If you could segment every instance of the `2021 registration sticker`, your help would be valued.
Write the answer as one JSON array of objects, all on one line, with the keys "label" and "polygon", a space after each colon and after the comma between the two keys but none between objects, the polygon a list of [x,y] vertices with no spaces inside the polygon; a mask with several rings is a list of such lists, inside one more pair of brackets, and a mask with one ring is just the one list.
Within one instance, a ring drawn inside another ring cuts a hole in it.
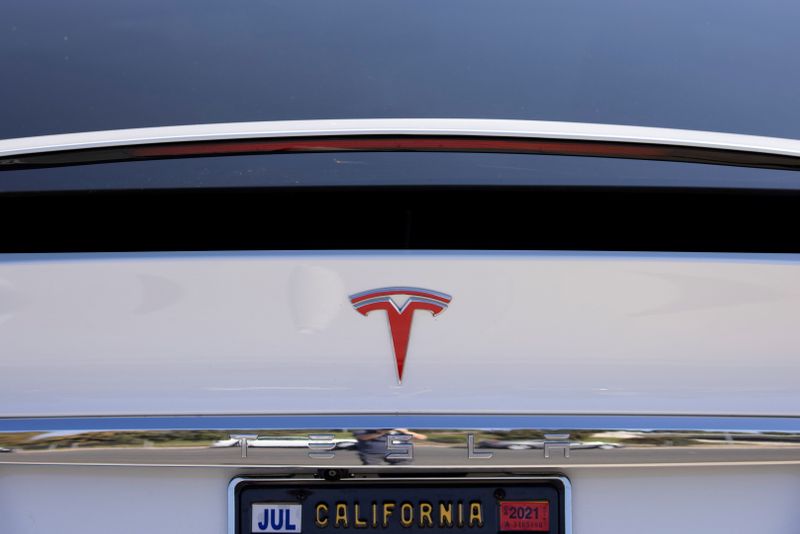
[{"label": "2021 registration sticker", "polygon": [[545,501],[505,501],[500,503],[500,514],[499,518],[500,526],[500,530],[504,532],[522,531],[535,532],[547,532],[550,530],[549,509],[549,502]]}]

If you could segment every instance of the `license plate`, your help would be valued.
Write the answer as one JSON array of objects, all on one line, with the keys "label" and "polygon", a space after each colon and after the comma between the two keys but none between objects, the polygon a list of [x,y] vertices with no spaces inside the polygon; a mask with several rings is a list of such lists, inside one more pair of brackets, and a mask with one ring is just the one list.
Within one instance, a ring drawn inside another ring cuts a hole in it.
[{"label": "license plate", "polygon": [[373,479],[355,479],[343,481],[301,480],[235,479],[231,484],[229,534],[355,534],[366,531],[380,531],[387,534],[495,534],[507,532],[526,533],[570,534],[569,482],[564,477],[543,477],[539,478]]}]

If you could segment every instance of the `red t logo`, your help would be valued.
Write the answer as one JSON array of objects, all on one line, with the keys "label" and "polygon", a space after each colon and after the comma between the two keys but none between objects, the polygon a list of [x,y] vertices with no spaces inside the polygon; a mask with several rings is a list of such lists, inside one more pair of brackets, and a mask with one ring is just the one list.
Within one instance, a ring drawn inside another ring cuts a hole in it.
[{"label": "red t logo", "polygon": [[[396,362],[398,382],[402,382],[404,368],[408,346],[413,315],[416,310],[425,310],[431,312],[435,317],[446,309],[453,297],[442,293],[424,289],[404,287],[389,287],[376,289],[356,294],[350,296],[350,300],[357,311],[365,316],[376,310],[382,310],[386,311],[390,329]],[[398,307],[390,297],[394,295],[403,295],[409,297],[402,307]]]}]

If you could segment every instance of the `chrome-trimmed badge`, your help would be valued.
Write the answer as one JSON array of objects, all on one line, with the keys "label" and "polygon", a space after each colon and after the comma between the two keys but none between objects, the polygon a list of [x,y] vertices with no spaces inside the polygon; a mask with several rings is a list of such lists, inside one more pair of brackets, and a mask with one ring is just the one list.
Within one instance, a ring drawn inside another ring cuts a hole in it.
[{"label": "chrome-trimmed badge", "polygon": [[[396,365],[398,384],[402,383],[414,311],[420,310],[430,311],[434,317],[445,311],[452,299],[450,295],[426,289],[409,287],[385,287],[354,294],[348,297],[356,310],[366,317],[371,311],[382,310],[386,311],[392,342]],[[399,304],[393,299],[397,297],[406,297],[405,303]]]}]

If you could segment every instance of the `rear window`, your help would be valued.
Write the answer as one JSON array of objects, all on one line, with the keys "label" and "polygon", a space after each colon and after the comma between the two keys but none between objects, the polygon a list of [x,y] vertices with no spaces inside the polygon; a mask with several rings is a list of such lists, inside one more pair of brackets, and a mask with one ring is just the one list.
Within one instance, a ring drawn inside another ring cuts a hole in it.
[{"label": "rear window", "polygon": [[81,0],[4,1],[0,32],[0,59],[5,77],[0,87],[0,138],[136,127],[245,121],[342,118],[447,117],[530,119],[653,126],[800,138],[800,109],[797,90],[800,85],[800,2],[786,0],[734,1],[726,0],[639,2],[628,0],[402,0],[170,0]]},{"label": "rear window", "polygon": [[690,163],[569,156],[487,153],[344,152],[326,153],[223,156],[109,163],[35,169],[0,171],[0,193],[18,192],[165,189],[271,188],[276,187],[437,186],[648,187],[800,190],[800,172],[792,171]]}]

